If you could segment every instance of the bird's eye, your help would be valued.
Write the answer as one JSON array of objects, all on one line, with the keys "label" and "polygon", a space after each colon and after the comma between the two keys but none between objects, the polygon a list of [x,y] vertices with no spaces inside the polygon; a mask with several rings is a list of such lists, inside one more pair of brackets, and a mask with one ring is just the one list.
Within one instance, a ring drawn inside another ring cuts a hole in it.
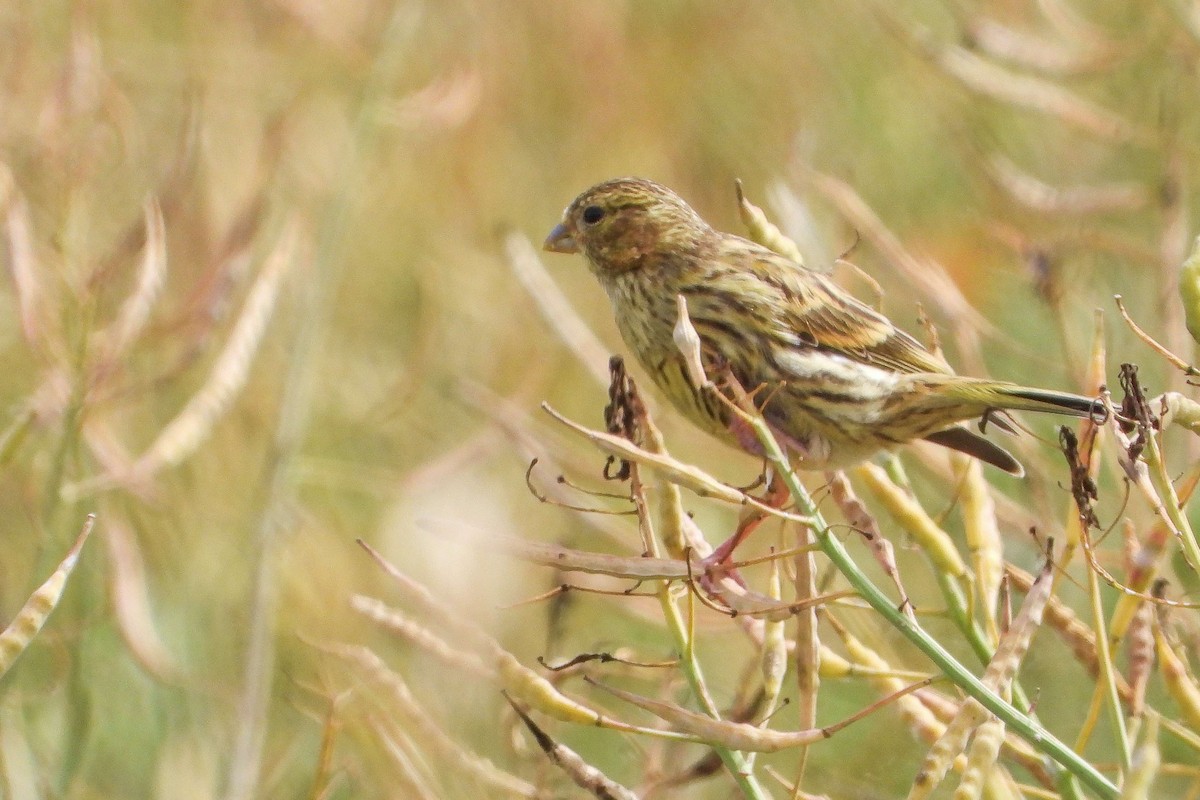
[{"label": "bird's eye", "polygon": [[585,208],[582,213],[582,219],[586,224],[593,225],[597,223],[604,217],[605,213],[604,209],[595,205],[590,205]]}]

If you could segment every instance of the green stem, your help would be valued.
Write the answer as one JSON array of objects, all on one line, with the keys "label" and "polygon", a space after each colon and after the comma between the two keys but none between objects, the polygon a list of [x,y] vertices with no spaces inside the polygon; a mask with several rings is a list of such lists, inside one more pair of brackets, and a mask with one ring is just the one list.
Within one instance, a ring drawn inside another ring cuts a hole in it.
[{"label": "green stem", "polygon": [[[716,720],[721,718],[707,689],[702,670],[695,654],[694,642],[676,599],[671,595],[671,581],[663,580],[658,582],[656,593],[662,609],[665,622],[680,655],[680,667],[693,693],[706,713]],[[744,753],[719,745],[710,743],[744,797],[754,800],[770,800],[770,796],[763,788],[753,772],[753,763]],[[651,524],[637,465],[633,465],[633,492],[642,525],[650,528]],[[658,537],[651,530],[645,538],[649,556],[659,557]],[[679,504],[681,501],[678,488],[668,483],[663,502]],[[680,509],[675,509],[680,512],[668,517],[678,522],[683,516]],[[682,531],[676,531],[674,535],[682,539]]]},{"label": "green stem", "polygon": [[747,415],[746,421],[753,425],[770,461],[785,481],[800,512],[812,516],[817,541],[822,550],[866,602],[939,667],[949,680],[999,718],[1006,726],[1033,746],[1053,759],[1105,800],[1117,800],[1118,788],[1078,754],[985,685],[959,662],[913,620],[901,613],[893,600],[888,597],[862,572],[841,543],[831,532],[765,424],[760,418]]},{"label": "green stem", "polygon": [[[978,622],[969,612],[967,599],[958,580],[953,576],[939,574],[938,579],[951,616],[984,667],[990,662],[995,653],[995,649]],[[1027,696],[1019,682],[1014,680],[1012,687],[1014,705],[1024,708],[1031,707]]]},{"label": "green stem", "polygon": [[1132,761],[1132,750],[1123,712],[1123,708],[1113,672],[1112,653],[1108,635],[1100,588],[1100,579],[1095,570],[1088,569],[1089,593],[1095,630],[1095,638],[1101,688],[1107,698],[1106,705],[1117,740],[1124,772],[1128,774]]},{"label": "green stem", "polygon": [[1186,515],[1182,513],[1179,499],[1165,467],[1157,439],[1152,431],[1148,431],[1146,437],[1146,446],[1143,452],[1143,458],[1146,464],[1151,482],[1158,494],[1161,505],[1170,523],[1178,533],[1186,559],[1193,570],[1200,570],[1200,547]]}]

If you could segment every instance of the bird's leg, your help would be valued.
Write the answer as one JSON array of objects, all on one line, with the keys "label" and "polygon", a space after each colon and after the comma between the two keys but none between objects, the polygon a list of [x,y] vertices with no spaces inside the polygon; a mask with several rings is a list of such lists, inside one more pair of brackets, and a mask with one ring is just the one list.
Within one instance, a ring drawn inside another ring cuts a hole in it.
[{"label": "bird's leg", "polygon": [[[733,534],[700,562],[704,573],[700,581],[702,587],[712,595],[716,577],[726,575],[744,587],[745,583],[729,564],[736,549],[770,514],[760,508],[747,507],[740,516],[738,525]],[[712,392],[720,400],[746,413],[761,413],[754,399],[768,384],[760,384],[748,393],[727,363],[716,364],[721,386],[733,396],[728,397],[716,383],[706,383],[699,390]],[[739,414],[735,413],[728,421],[730,433],[743,449],[755,455],[763,455],[762,446],[753,427]],[[789,491],[777,474],[772,473],[762,504],[778,510],[787,502]],[[680,324],[688,322],[686,305],[680,297]],[[799,453],[804,451],[788,438],[786,446],[794,446]],[[773,390],[768,396],[768,401],[773,395]]]},{"label": "bird's leg", "polygon": [[[736,548],[757,529],[760,524],[770,515],[766,511],[753,507],[747,507],[740,516],[737,527],[731,536],[700,562],[704,573],[701,583],[702,587],[711,592],[713,578],[726,574],[744,586],[744,582],[735,569],[729,566]],[[776,509],[782,508],[790,497],[787,487],[777,474],[773,474],[768,485],[766,494],[762,499],[763,504]]]}]

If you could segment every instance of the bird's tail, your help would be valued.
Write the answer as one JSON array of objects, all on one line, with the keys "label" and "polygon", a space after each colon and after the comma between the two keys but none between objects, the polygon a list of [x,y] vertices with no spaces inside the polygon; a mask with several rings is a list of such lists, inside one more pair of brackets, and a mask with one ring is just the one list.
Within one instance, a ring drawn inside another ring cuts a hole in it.
[{"label": "bird's tail", "polygon": [[1081,417],[1096,416],[1101,417],[1105,414],[1104,406],[1096,399],[1064,392],[1031,388],[1009,383],[984,380],[973,380],[965,381],[961,379],[947,383],[942,390],[962,401],[979,404],[984,407],[1007,410],[1055,413]]},{"label": "bird's tail", "polygon": [[1104,406],[1096,399],[1069,393],[1015,386],[1001,388],[1000,393],[1013,402],[1002,406],[1009,410],[1030,411],[1066,414],[1079,417],[1102,416],[1106,413]]},{"label": "bird's tail", "polygon": [[993,442],[975,433],[963,426],[959,425],[928,435],[925,439],[981,460],[1017,477],[1022,477],[1025,473],[1022,466],[1011,453]]},{"label": "bird's tail", "polygon": [[[960,411],[969,410],[982,415],[988,411],[1006,410],[1057,413],[1080,417],[1095,416],[1100,419],[1106,414],[1105,408],[1098,400],[1069,393],[1030,388],[1011,383],[957,378],[942,382],[937,390],[943,397],[950,400]],[[972,456],[1017,476],[1024,475],[1024,470],[1012,455],[1001,447],[959,425],[926,435],[925,439]],[[1012,433],[1013,429],[1001,413],[990,417],[993,424]]]}]

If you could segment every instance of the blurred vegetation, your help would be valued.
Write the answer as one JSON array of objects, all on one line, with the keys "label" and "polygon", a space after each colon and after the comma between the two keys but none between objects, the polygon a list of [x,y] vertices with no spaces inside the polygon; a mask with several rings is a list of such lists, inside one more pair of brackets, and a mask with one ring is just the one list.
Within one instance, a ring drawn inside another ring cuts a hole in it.
[{"label": "blurred vegetation", "polygon": [[[599,479],[601,456],[537,409],[542,399],[589,427],[602,428],[604,356],[623,350],[601,292],[578,258],[545,259],[547,273],[604,346],[582,363],[514,271],[513,246],[540,241],[576,192],[605,177],[639,174],[673,186],[719,229],[739,231],[735,178],[818,266],[844,255],[881,285],[884,312],[915,333],[921,306],[960,371],[1087,393],[1098,307],[1116,403],[1117,363],[1137,362],[1148,396],[1186,388],[1185,375],[1150,350],[1116,315],[1115,292],[1146,331],[1187,361],[1193,354],[1175,284],[1196,229],[1200,11],[1188,0],[1136,4],[1090,0],[886,3],[477,1],[10,2],[0,7],[0,254],[9,278],[0,296],[0,503],[8,529],[0,561],[0,610],[12,617],[65,555],[90,512],[99,520],[57,611],[6,677],[0,693],[0,783],[4,797],[508,797],[467,770],[408,716],[361,660],[368,651],[406,680],[421,707],[450,738],[551,797],[584,796],[534,746],[490,679],[374,622],[356,595],[404,607],[395,584],[354,541],[362,538],[535,671],[536,661],[618,649],[640,662],[676,657],[653,600],[576,594],[515,606],[562,582],[588,582],[504,556],[489,534],[636,557],[643,549],[632,518],[591,516],[537,501],[525,483],[530,458],[543,458],[530,482],[577,505],[625,507],[555,483],[560,471],[585,487],[624,491]],[[900,797],[912,783],[927,748],[888,707],[810,749],[802,788],[834,797]],[[1033,571],[1047,537],[1066,541],[1075,511],[1052,420],[1028,419],[1034,433],[1014,443],[1031,474],[1024,482],[988,473],[1007,560]],[[1086,720],[1096,684],[1052,631],[1041,631],[1020,678],[1044,725],[1083,754],[1112,778],[1129,768],[1113,715]],[[653,797],[730,797],[725,774],[651,790],[708,752],[534,717],[542,727],[611,777]],[[1128,488],[1111,437],[1103,437],[1098,516],[1108,528],[1098,563],[1129,581],[1122,554],[1162,530],[1146,497]],[[698,608],[699,657],[718,708],[755,684],[757,649],[725,615]],[[900,454],[919,500],[965,551],[958,476],[940,455],[909,447]],[[706,440],[665,408],[655,415],[673,454],[736,486],[752,483],[761,465]],[[936,612],[943,602],[922,552],[861,487],[890,540],[917,610]],[[898,669],[929,671],[929,663],[871,613],[849,608],[838,615]],[[1159,797],[1200,797],[1194,741],[1164,735]],[[823,683],[817,720],[829,725],[880,698],[870,683],[849,679]],[[1196,439],[1173,427],[1162,436],[1166,468],[1185,502],[1195,481]],[[1093,628],[1088,565],[1076,548],[1054,591]],[[677,678],[618,665],[595,676],[687,704]],[[1168,535],[1159,569],[1174,600],[1195,600],[1196,576]],[[686,495],[685,504],[714,542],[733,529],[737,511]],[[1200,629],[1194,610],[1176,608],[1162,626],[1196,664]],[[800,774],[795,751],[759,757],[759,777],[773,796],[787,796],[765,768],[792,782]],[[564,689],[620,719],[650,719],[570,678]],[[953,625],[935,613],[922,620],[967,666],[980,668]],[[1151,717],[1179,718],[1176,694],[1151,676]],[[413,615],[445,642],[472,635],[420,607]],[[1105,583],[1094,592],[1107,616],[1125,593]],[[818,476],[804,476],[826,513],[841,521]],[[839,268],[838,279],[871,301],[870,284]],[[795,708],[784,708],[770,725],[794,730]],[[839,533],[849,550],[870,562],[857,537]],[[746,553],[763,553],[779,537],[765,534]],[[766,571],[746,568],[761,591]],[[629,581],[589,581],[620,591]]]}]

